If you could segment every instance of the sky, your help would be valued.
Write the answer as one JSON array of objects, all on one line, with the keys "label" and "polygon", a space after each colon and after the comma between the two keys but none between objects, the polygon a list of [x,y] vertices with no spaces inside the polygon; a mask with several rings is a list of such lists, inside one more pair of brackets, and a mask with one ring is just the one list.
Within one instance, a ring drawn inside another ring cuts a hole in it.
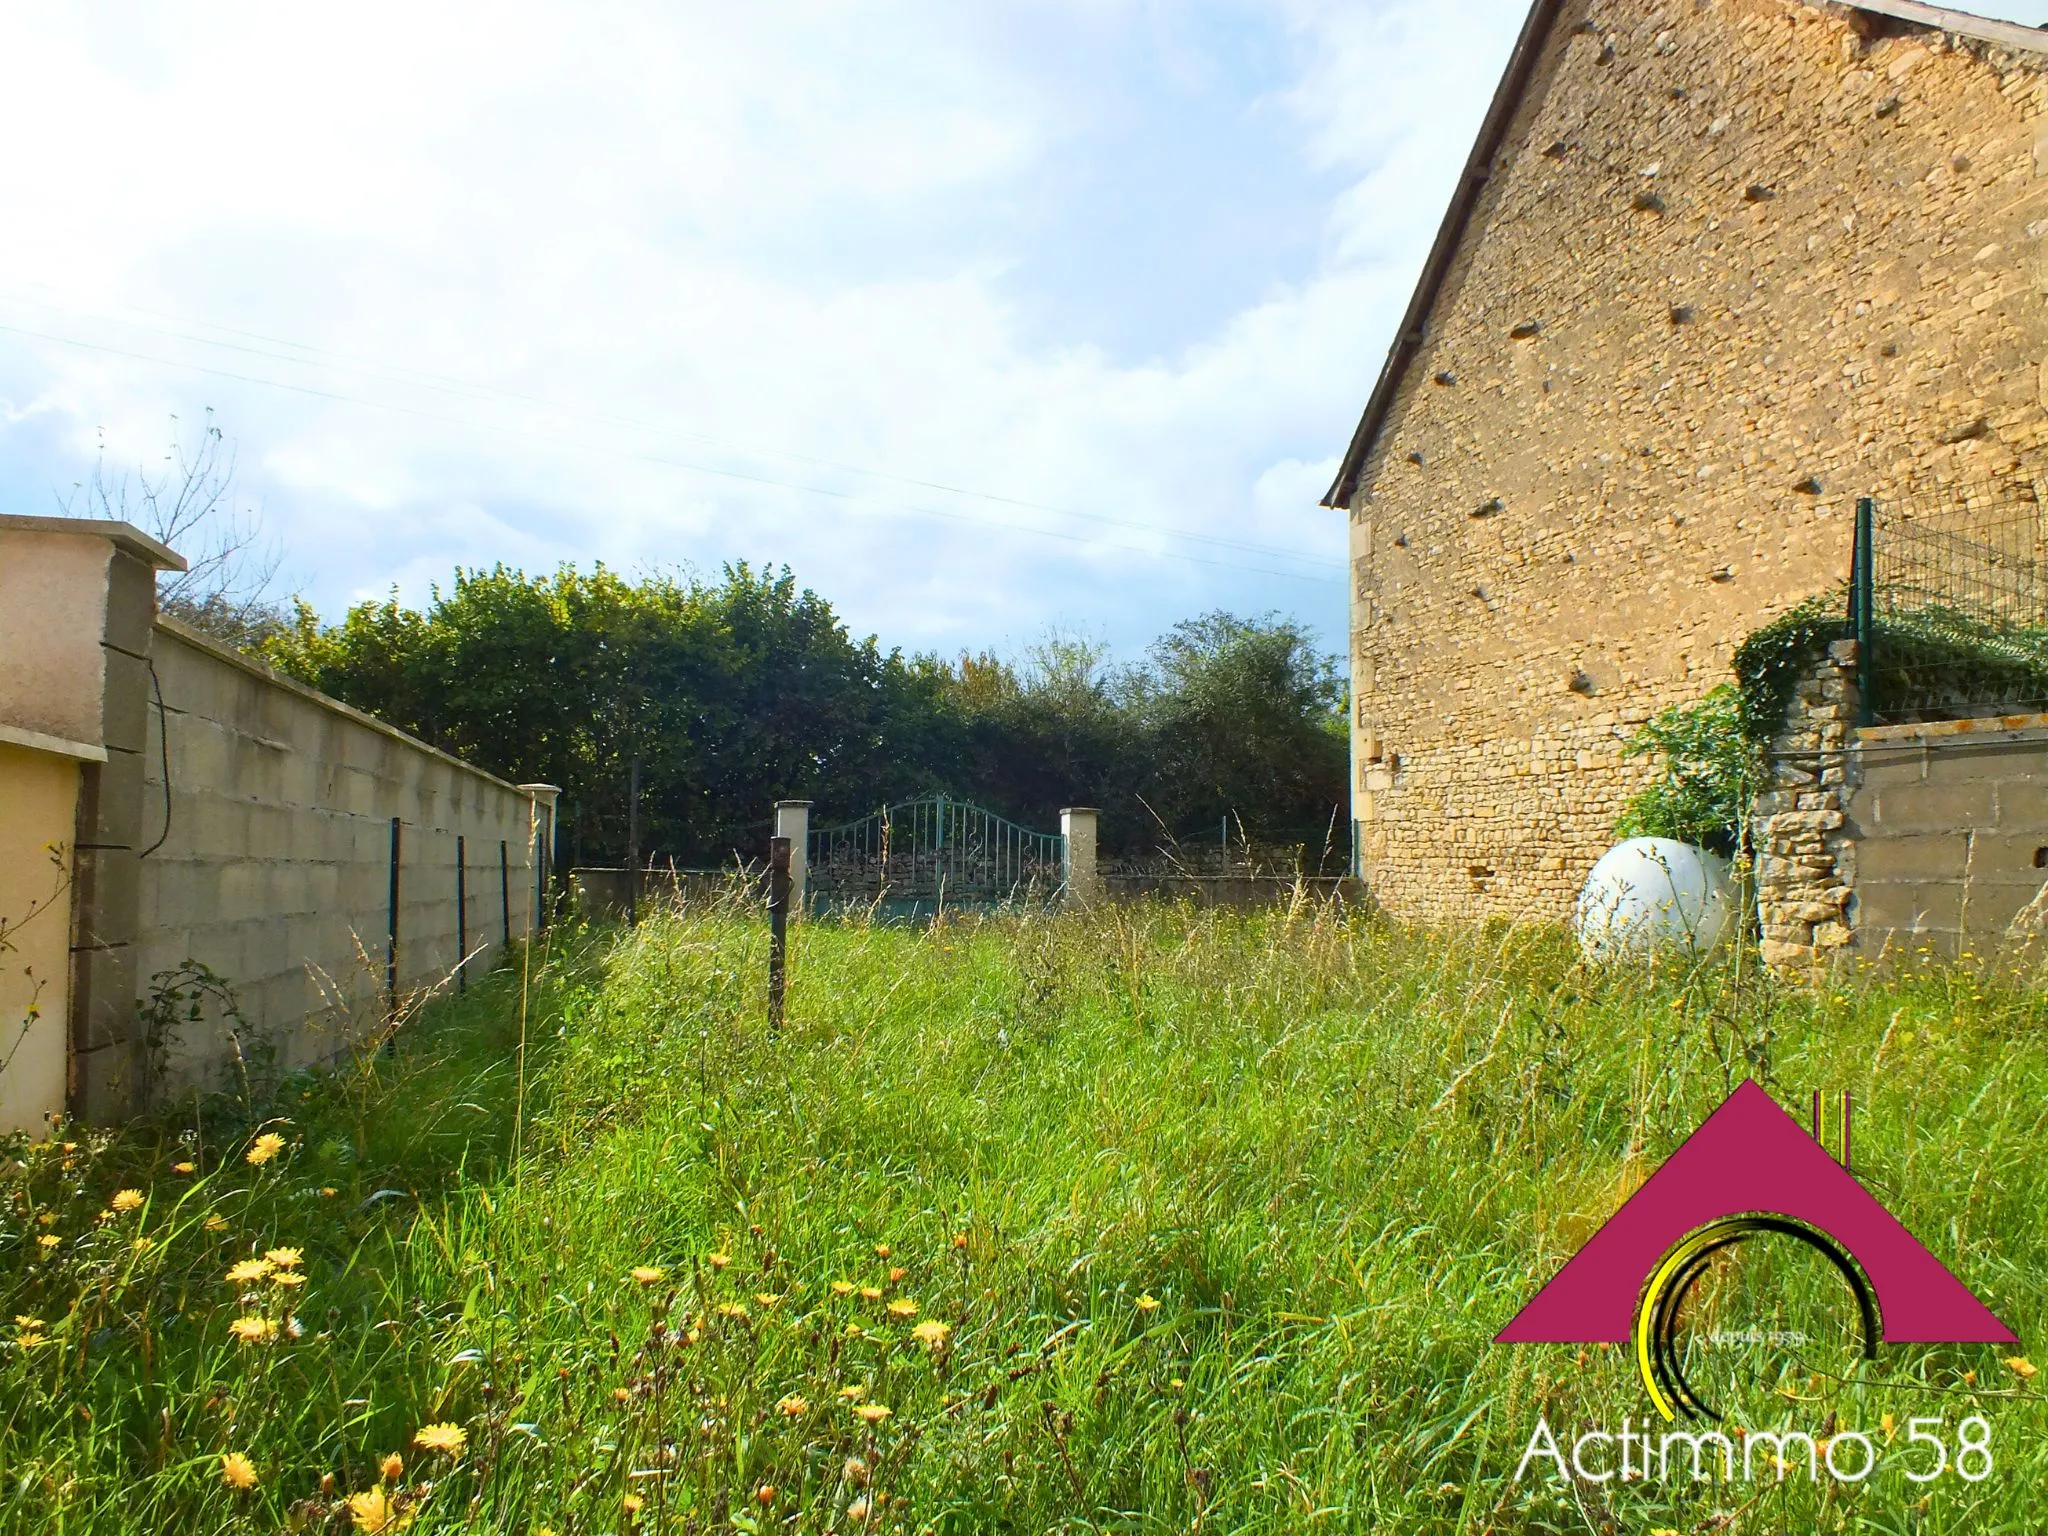
[{"label": "sky", "polygon": [[[209,4],[5,7],[0,23],[0,208],[0,510],[51,514],[94,469],[160,471],[170,442],[216,424],[235,451],[236,493],[280,551],[283,581],[327,616],[392,589],[417,604],[459,566],[682,568],[714,579],[728,561],[789,567],[862,633],[907,650],[1019,649],[1054,627],[1133,653],[1176,620],[1213,609],[1288,615],[1342,649],[1343,518],[1320,507],[1520,24],[1525,0],[754,0],[751,4],[502,1],[486,6]],[[2048,0],[1986,9],[2038,25]]]}]

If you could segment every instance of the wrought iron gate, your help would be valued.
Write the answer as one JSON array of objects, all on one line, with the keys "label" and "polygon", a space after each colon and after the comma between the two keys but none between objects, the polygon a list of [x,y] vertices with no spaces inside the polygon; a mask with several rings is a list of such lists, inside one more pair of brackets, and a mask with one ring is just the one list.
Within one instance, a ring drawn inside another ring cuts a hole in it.
[{"label": "wrought iron gate", "polygon": [[895,915],[921,914],[958,906],[986,907],[1052,900],[1064,884],[1065,840],[1060,834],[1034,832],[969,802],[937,796],[890,805],[852,823],[810,832],[808,850],[809,900],[819,907],[878,906]]}]

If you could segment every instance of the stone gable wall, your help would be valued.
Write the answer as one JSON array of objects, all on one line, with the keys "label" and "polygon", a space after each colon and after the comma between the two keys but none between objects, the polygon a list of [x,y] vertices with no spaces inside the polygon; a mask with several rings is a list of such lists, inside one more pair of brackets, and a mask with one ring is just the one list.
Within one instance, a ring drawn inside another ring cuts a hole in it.
[{"label": "stone gable wall", "polygon": [[1847,574],[1854,499],[2007,476],[2048,464],[2041,364],[2048,358],[2048,147],[2041,147],[2048,61],[1867,15],[1779,0],[1581,0],[1555,26],[1410,369],[1364,470],[1352,511],[1356,796],[1365,879],[1389,910],[1424,919],[1564,914],[1626,800],[1654,770],[1619,754],[1624,739],[1649,713],[1726,681],[1733,647],[1771,616]]}]

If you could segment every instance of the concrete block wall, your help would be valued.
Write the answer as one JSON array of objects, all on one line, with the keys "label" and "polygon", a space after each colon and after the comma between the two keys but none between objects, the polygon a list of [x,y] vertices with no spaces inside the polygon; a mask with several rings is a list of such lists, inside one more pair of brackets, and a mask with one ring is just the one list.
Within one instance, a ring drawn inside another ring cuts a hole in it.
[{"label": "concrete block wall", "polygon": [[2038,949],[2048,931],[2048,714],[1869,728],[1858,732],[1854,784],[1846,805],[1846,834],[1855,844],[1853,915],[1856,952],[1872,956],[1927,948],[1937,955],[1987,955],[2013,947]]},{"label": "concrete block wall", "polygon": [[1564,915],[1625,802],[1656,770],[1618,750],[1637,722],[1727,680],[1733,648],[1774,615],[1847,574],[1854,500],[2041,472],[2048,449],[2048,59],[2042,51],[1790,0],[1565,0],[1485,180],[1472,217],[1359,477],[1351,505],[1355,784],[1363,872],[1380,904],[1410,918]]},{"label": "concrete block wall", "polygon": [[[544,849],[551,845],[552,794],[506,783],[272,672],[258,662],[170,620],[157,621],[152,655],[162,703],[148,703],[138,805],[149,854],[140,866],[137,982],[142,996],[155,976],[196,958],[230,980],[246,1017],[273,1040],[285,1065],[316,1063],[346,1046],[348,1033],[380,1019],[386,1002],[392,817],[400,820],[398,986],[401,993],[445,979],[459,961],[457,838],[465,853],[467,942],[478,969],[493,963],[507,929],[522,938],[537,922],[536,829]],[[171,1092],[220,1071],[230,1044],[215,1020],[175,1040],[159,1092]]]}]

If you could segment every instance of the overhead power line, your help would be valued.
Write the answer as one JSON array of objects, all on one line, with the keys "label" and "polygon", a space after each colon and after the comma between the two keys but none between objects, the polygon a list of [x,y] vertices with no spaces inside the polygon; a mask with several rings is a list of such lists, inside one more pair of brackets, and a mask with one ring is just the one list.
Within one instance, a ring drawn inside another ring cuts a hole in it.
[{"label": "overhead power line", "polygon": [[[571,448],[637,459],[677,469],[859,502],[874,502],[914,514],[995,527],[1066,541],[1302,580],[1334,580],[1344,568],[1341,561],[1282,547],[1174,529],[1160,524],[1085,512],[786,450],[764,448],[614,413],[577,407],[535,395],[339,353],[259,333],[128,306],[117,307],[284,348],[301,356],[231,343],[17,296],[16,301],[87,319],[100,320],[199,345],[295,365],[345,372],[489,403],[510,403],[595,422],[695,441],[749,455],[775,458],[1105,526],[1143,532],[1214,548],[1281,558],[1332,573],[1324,577],[1245,566],[1164,549],[1084,538],[1010,520],[979,517],[780,478],[521,430],[519,436],[542,438]],[[0,324],[1,331],[134,360],[426,419],[489,430],[507,430],[494,424],[340,392],[142,353],[53,332]]]}]

